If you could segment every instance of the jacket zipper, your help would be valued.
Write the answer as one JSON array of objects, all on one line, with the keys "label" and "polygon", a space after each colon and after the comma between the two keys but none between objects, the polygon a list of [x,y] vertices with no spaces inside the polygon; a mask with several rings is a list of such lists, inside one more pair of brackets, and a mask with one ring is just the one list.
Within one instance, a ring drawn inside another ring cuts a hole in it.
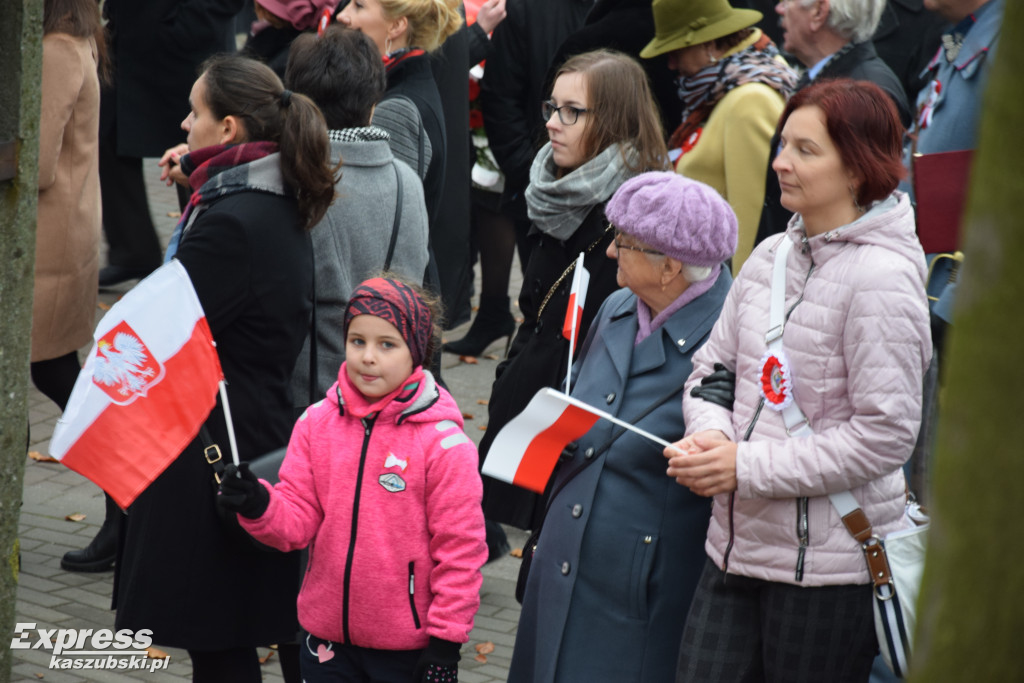
[{"label": "jacket zipper", "polygon": [[421,628],[421,624],[415,604],[415,568],[414,561],[410,561],[408,565],[409,585],[409,600],[416,630]]},{"label": "jacket zipper", "polygon": [[[729,506],[729,540],[727,544],[723,559],[723,573],[727,573],[729,556],[733,547],[734,539],[734,513],[735,491],[730,493]],[[747,442],[764,406],[764,397],[761,397],[752,419],[746,431],[742,440]]]},{"label": "jacket zipper", "polygon": [[809,543],[808,497],[801,497],[797,499],[797,534],[799,542],[798,555],[795,576],[796,582],[802,582],[803,575],[805,554]]},{"label": "jacket zipper", "polygon": [[352,520],[343,581],[343,603],[342,610],[344,643],[352,644],[349,625],[350,589],[352,569],[358,526],[358,518],[361,488],[372,427],[377,416],[377,414],[361,419],[364,430],[364,437],[361,451],[353,503]]}]

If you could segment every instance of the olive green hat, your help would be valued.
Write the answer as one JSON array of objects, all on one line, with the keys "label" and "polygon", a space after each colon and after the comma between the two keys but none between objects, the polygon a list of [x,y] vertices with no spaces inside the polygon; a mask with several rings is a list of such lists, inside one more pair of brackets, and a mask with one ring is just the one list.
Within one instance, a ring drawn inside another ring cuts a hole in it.
[{"label": "olive green hat", "polygon": [[652,7],[656,32],[654,39],[639,53],[642,58],[650,58],[672,51],[724,37],[742,29],[752,26],[762,19],[762,13],[755,10],[733,8],[727,0],[654,0]]}]

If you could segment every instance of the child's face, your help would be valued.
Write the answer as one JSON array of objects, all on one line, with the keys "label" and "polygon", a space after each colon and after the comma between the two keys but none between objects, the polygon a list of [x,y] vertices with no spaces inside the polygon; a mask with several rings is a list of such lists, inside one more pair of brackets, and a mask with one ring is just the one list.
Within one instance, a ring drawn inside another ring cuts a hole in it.
[{"label": "child's face", "polygon": [[396,327],[382,318],[366,314],[354,316],[349,326],[346,342],[346,369],[349,380],[365,396],[371,398],[383,397],[396,389],[412,374],[413,364],[410,350]]}]

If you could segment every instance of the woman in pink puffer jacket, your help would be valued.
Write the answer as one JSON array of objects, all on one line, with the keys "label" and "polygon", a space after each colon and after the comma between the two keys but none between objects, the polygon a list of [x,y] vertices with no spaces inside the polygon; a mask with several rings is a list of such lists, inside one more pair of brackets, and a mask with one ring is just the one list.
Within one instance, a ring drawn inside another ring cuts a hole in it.
[{"label": "woman in pink puffer jacket", "polygon": [[[683,403],[688,436],[666,451],[670,475],[699,494],[715,497],[706,546],[709,558],[687,619],[677,673],[679,681],[867,681],[876,649],[868,571],[862,550],[843,525],[827,495],[850,490],[880,536],[904,526],[905,483],[901,467],[911,454],[920,424],[923,373],[931,358],[925,263],[908,197],[894,190],[901,175],[901,128],[895,108],[881,90],[869,83],[838,80],[806,88],[793,97],[781,116],[782,146],[773,166],[779,176],[783,205],[796,213],[786,233],[762,242],[740,272],[707,344],[697,354]],[[784,239],[795,243],[786,258],[784,348],[775,354],[789,383],[772,385],[767,341],[773,262]],[[737,373],[732,411],[690,394],[717,362]],[[787,393],[806,418],[812,434],[789,438],[782,411]]]}]

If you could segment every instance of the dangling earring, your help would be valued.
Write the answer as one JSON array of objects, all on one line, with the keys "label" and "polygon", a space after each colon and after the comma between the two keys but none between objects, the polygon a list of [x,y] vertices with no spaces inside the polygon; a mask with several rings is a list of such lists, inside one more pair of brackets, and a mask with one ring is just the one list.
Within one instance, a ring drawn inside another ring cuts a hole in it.
[{"label": "dangling earring", "polygon": [[709,47],[707,54],[710,61],[710,65],[714,65],[718,63],[718,59],[711,51]]},{"label": "dangling earring", "polygon": [[385,41],[385,55],[390,55],[392,51],[392,40],[388,36]]},{"label": "dangling earring", "polygon": [[849,187],[854,208],[859,213],[864,213],[865,210],[863,206],[861,206],[858,200],[856,188],[851,184]]}]

